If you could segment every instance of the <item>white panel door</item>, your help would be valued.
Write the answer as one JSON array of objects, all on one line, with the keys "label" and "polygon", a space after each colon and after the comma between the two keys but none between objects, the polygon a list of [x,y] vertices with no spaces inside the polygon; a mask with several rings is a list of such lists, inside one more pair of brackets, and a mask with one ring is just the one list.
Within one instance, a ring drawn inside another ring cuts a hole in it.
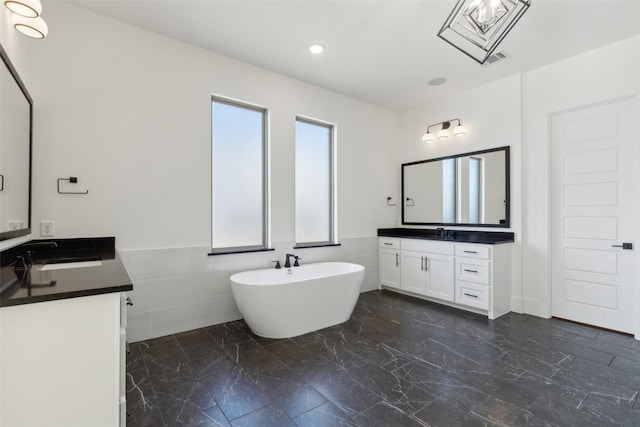
[{"label": "white panel door", "polygon": [[627,99],[558,114],[551,117],[552,173],[552,314],[558,317],[630,333],[634,332],[634,287],[637,282],[634,251],[617,247],[624,242],[634,243],[636,218],[635,185],[637,181],[636,166],[637,159],[635,117],[635,99]]}]

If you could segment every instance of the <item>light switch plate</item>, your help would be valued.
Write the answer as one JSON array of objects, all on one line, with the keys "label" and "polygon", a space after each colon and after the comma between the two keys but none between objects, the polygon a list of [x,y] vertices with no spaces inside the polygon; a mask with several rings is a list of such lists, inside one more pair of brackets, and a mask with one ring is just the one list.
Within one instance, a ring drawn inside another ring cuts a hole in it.
[{"label": "light switch plate", "polygon": [[9,221],[9,229],[10,231],[19,230],[23,228],[23,222],[21,221]]}]

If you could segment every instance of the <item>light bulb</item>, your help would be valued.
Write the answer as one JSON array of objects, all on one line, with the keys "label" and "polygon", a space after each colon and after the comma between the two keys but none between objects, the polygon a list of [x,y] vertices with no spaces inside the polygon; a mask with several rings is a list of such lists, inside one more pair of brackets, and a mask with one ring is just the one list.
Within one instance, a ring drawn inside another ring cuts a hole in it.
[{"label": "light bulb", "polygon": [[48,33],[48,27],[45,21],[41,17],[33,18],[28,18],[17,14],[13,14],[11,18],[14,28],[20,32],[30,37],[40,39],[45,37]]},{"label": "light bulb", "polygon": [[458,126],[454,128],[453,133],[456,136],[461,136],[466,134],[466,129],[463,125],[459,124]]},{"label": "light bulb", "polygon": [[434,135],[428,132],[427,132],[423,135],[422,140],[425,143],[430,143],[435,141]]},{"label": "light bulb", "polygon": [[445,140],[449,138],[449,133],[447,130],[443,129],[441,129],[437,134],[437,139],[441,140]]},{"label": "light bulb", "polygon": [[25,17],[30,18],[36,18],[41,14],[42,10],[42,6],[40,0],[3,0],[4,5],[12,12]]}]

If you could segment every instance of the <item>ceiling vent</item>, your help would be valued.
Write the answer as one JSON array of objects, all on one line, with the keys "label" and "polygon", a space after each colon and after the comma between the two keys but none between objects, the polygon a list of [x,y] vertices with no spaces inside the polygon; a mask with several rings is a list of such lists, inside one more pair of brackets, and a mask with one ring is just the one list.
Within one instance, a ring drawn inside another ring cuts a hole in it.
[{"label": "ceiling vent", "polygon": [[486,61],[487,64],[492,64],[497,62],[502,61],[510,57],[508,53],[504,51],[500,51],[488,57]]}]

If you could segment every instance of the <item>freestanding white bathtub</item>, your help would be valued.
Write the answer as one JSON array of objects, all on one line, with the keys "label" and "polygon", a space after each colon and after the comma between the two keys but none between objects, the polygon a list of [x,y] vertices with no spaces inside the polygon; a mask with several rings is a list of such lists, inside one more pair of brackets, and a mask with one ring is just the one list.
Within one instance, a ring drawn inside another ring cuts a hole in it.
[{"label": "freestanding white bathtub", "polygon": [[256,335],[268,338],[289,338],[345,322],[349,319],[356,304],[364,277],[364,266],[341,262],[321,262],[291,268],[291,275],[287,268],[277,269],[272,268],[242,272],[232,275],[230,279],[233,294],[237,305],[247,324]]}]

